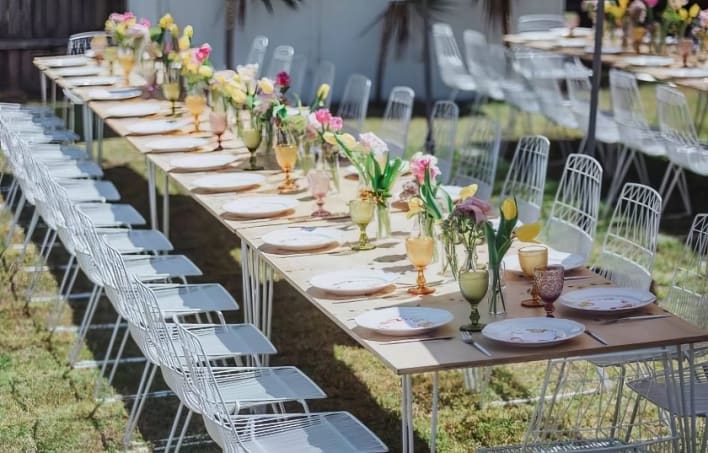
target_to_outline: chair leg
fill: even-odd
[[[70,352],[68,361],[69,365],[73,367],[77,359],[96,310],[99,301],[103,292],[103,287],[96,285],[95,284],[79,328],[78,336]]]
[[[686,179],[685,172],[681,171],[678,183],[679,190],[684,206],[685,210],[685,214],[690,216],[692,213],[692,208],[688,186]]]
[[[26,253],[28,247],[32,237],[36,229],[39,219],[39,213],[37,209],[35,209],[32,218],[28,227],[25,234],[25,238],[23,242],[21,251],[16,260],[19,266],[22,266]],[[45,238],[48,237],[50,230],[46,231]]]
[[[607,210],[611,209],[615,200],[618,195],[623,182],[625,178],[630,165],[634,158],[636,150],[623,147],[621,151],[618,154],[614,173],[607,197]]]
[[[635,159],[634,163],[641,183],[648,186],[651,186],[647,168],[646,165],[646,161],[643,153],[639,152],[635,154]]]
[[[13,217],[9,226],[5,241],[6,246],[10,246],[13,242],[12,242],[14,234],[15,229],[19,222],[20,217],[26,202],[26,196],[22,193],[19,200]]]
[[[33,296],[40,279],[41,272],[43,267],[48,261],[50,255],[57,238],[57,232],[53,230],[47,230],[48,235],[45,235],[45,239],[40,250],[39,256],[36,262],[34,271],[29,285],[25,294],[27,302],[31,300]]]
[[[73,254],[67,263],[65,272],[60,286],[57,300],[54,302],[54,306],[47,318],[47,329],[53,331],[59,323],[64,306],[65,301],[67,300],[76,279],[78,273],[79,267],[75,262],[75,256]]]
[[[99,375],[96,380],[95,385],[95,398],[98,399],[100,395],[102,387],[102,380],[105,375],[105,373],[118,332],[123,317],[119,314],[116,319],[115,323],[110,340],[109,341]]]
[[[124,446],[127,450],[132,443],[135,428],[136,428],[138,420],[143,409],[145,401],[155,375],[158,368],[155,364],[147,363],[141,381],[141,385],[138,390],[127,424],[123,439]],[[146,382],[143,381],[147,374],[149,370],[149,375]]]
[[[113,362],[112,366],[111,371],[108,378],[108,384],[111,386],[117,370],[125,348],[127,341],[130,336],[130,331],[126,328],[123,338],[120,345]]]
[[[189,410],[189,411],[187,415],[181,432],[179,437],[178,442],[175,448],[175,453],[179,452],[191,420],[192,414],[193,416],[193,411]]]
[[[184,407],[185,407],[181,400],[177,412],[173,421],[164,450],[165,453],[168,453],[174,439],[181,416],[182,411]]]

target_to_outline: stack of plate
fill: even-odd
[[[203,155],[195,155],[177,158],[171,160],[170,165],[173,171],[202,171],[220,169],[236,161],[236,157],[232,155],[216,154],[207,154]]]
[[[101,67],[95,66],[91,66],[87,65],[85,66],[76,66],[61,68],[56,70],[54,74],[64,77],[68,77],[89,76],[101,74],[103,71]]]
[[[426,307],[394,307],[386,309],[374,310],[359,315],[355,319],[357,325],[381,334],[393,336],[411,336],[424,334],[450,323],[454,318],[452,314],[446,310]]]
[[[188,122],[184,120],[177,120],[158,119],[154,120],[146,120],[124,125],[129,134],[140,135],[145,135],[162,134],[177,131],[188,124]]]
[[[130,117],[140,117],[152,115],[159,113],[163,108],[160,104],[153,102],[132,102],[134,103],[121,104],[113,106],[107,109],[105,113],[107,117],[127,118]]]
[[[509,319],[491,323],[483,328],[482,335],[491,340],[510,345],[525,347],[542,347],[555,345],[567,341],[580,335],[586,330],[583,324],[570,320],[557,318],[537,317],[521,318]]]
[[[349,271],[337,271],[317,275],[310,280],[312,286],[325,292],[340,296],[353,296],[373,294],[386,288],[396,281],[397,275],[376,270],[351,270]]]
[[[300,251],[321,249],[341,243],[341,232],[331,229],[321,228],[312,230],[308,229],[286,228],[287,229],[278,230],[267,233],[262,239],[265,244],[280,249],[290,251]]]
[[[298,201],[287,197],[279,196],[270,196],[268,197],[251,197],[243,198],[224,204],[222,208],[226,214],[232,215],[245,218],[251,218],[255,219],[276,217],[281,215],[298,206]]]
[[[71,85],[75,87],[90,86],[96,86],[113,85],[119,81],[118,77],[110,76],[89,76],[87,77],[75,77],[67,80]]]
[[[629,288],[620,288],[598,287],[596,288],[588,288],[569,292],[560,296],[559,301],[562,306],[577,310],[597,314],[624,313],[640,309],[655,302],[656,298],[651,292]]]
[[[182,152],[191,151],[207,144],[208,140],[200,138],[184,136],[182,137],[168,137],[152,140],[144,144],[153,152]]]
[[[93,100],[122,100],[129,99],[141,96],[141,90],[134,88],[116,88],[114,89],[96,89],[90,90],[87,94],[88,97]]]
[[[80,66],[87,65],[89,61],[86,57],[82,56],[63,56],[61,57],[53,58],[42,61],[42,64],[48,67],[67,67]]]
[[[192,182],[193,188],[197,190],[215,193],[238,191],[257,186],[265,183],[265,177],[261,175],[253,173],[237,172],[239,173],[225,173],[205,176],[197,179]]]

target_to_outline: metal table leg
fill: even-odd
[[[93,155],[93,115],[92,111],[89,107],[87,102],[82,103],[82,117],[83,121],[84,137],[86,149],[91,157]]]
[[[403,375],[401,378],[402,393],[401,402],[401,412],[402,452],[407,453],[414,451],[413,430],[412,392],[411,379],[411,375]]]
[[[169,174],[166,172],[164,172],[164,180],[163,203],[163,208],[162,231],[165,236],[169,239],[169,232],[170,222],[169,218],[170,214],[169,204],[170,200],[169,187]]]
[[[438,422],[438,415],[439,393],[439,377],[437,371],[433,373],[433,389],[431,419],[431,428],[429,445],[429,449],[431,453],[435,453],[436,449],[437,426]]]
[[[148,180],[148,192],[149,202],[150,220],[150,224],[152,229],[158,229],[157,208],[156,192],[155,175],[155,166],[146,155],[146,169]]]
[[[104,129],[104,125],[105,125],[104,121],[100,116],[96,115],[96,130],[97,152],[97,162],[100,166],[102,163],[103,149]]]
[[[42,106],[45,107],[47,106],[47,77],[45,73],[44,72],[40,72],[40,88],[41,92]]]

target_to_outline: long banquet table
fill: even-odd
[[[297,199],[300,203],[294,210],[276,218],[260,219],[237,219],[224,214],[223,204],[238,198],[277,193],[276,185],[282,181],[282,173],[273,166],[272,156],[265,156],[269,169],[259,172],[266,177],[265,185],[236,193],[196,193],[192,182],[198,177],[219,172],[237,172],[246,165],[248,153],[237,139],[227,136],[223,153],[236,155],[240,160],[226,168],[209,172],[186,173],[173,171],[171,159],[193,153],[151,153],[145,144],[158,136],[131,136],[124,126],[131,122],[145,121],[140,118],[107,118],[107,110],[116,101],[92,101],[87,96],[88,88],[69,88],[85,101],[87,114],[94,115],[146,158],[152,223],[156,225],[157,200],[155,182],[159,170],[167,181],[177,185],[240,239],[242,246],[242,267],[244,282],[243,302],[246,322],[253,322],[269,336],[274,274],[278,274],[333,322],[399,376],[401,381],[401,422],[403,451],[413,451],[413,408],[411,379],[414,374],[434,373],[434,388],[431,450],[435,449],[437,402],[437,372],[442,371],[643,349],[648,347],[687,348],[691,352],[693,343],[708,341],[708,333],[675,316],[638,323],[609,325],[558,307],[557,316],[579,321],[608,342],[605,346],[586,334],[553,347],[532,349],[502,346],[475,334],[475,339],[491,353],[491,358],[460,340],[457,328],[468,320],[469,306],[460,295],[457,284],[451,277],[442,275],[439,263],[430,267],[426,274],[437,290],[430,296],[410,296],[406,289],[415,283],[415,274],[406,256],[404,242],[411,223],[402,211],[392,211],[392,237],[378,242],[375,250],[352,252],[346,244],[356,241],[358,234],[344,215],[329,220],[309,218],[315,205],[307,190],[283,196]],[[428,337],[400,341],[374,334],[356,326],[354,317],[369,310],[389,307],[419,306],[444,308],[454,314],[454,321]],[[309,282],[313,276],[334,270],[355,268],[376,269],[401,274],[395,285],[380,293],[366,297],[345,298],[332,296],[314,289]],[[270,231],[299,226],[336,228],[341,230],[345,241],[339,246],[322,251],[294,253],[290,254],[264,246],[262,237]],[[519,301],[527,296],[531,284],[525,279],[507,271],[504,293],[507,304],[506,318],[543,316],[543,309],[522,308]],[[326,208],[335,213],[345,213],[346,201],[353,198],[359,184],[353,179],[343,178],[341,192],[327,197]],[[575,273],[589,278],[565,283],[565,291],[610,283],[584,268]],[[56,75],[42,64],[43,58],[37,58],[34,63],[49,78],[62,87],[70,87],[70,82]],[[169,191],[166,186],[163,192],[163,229],[168,225]],[[685,427],[688,445],[695,447],[695,419],[693,425]],[[500,318],[488,316],[484,302],[480,308],[482,322]],[[663,313],[659,305],[652,305],[645,313]],[[188,135],[192,124],[173,135]],[[479,248],[480,260],[485,261],[485,249]],[[127,100],[120,103],[146,102],[142,100]],[[167,113],[168,105],[163,101],[149,101],[163,104]],[[211,145],[195,152],[209,152]],[[515,243],[512,253],[521,245]]]

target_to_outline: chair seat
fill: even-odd
[[[666,382],[653,378],[642,379],[628,383],[628,387],[657,406],[664,410],[669,411],[672,415],[686,417],[694,415],[704,417],[708,415],[708,382],[704,373],[700,373],[700,376],[693,377],[694,395],[694,409],[692,412],[688,402],[681,408],[679,399],[673,399],[670,404],[667,391],[671,391],[672,395],[689,395],[690,376],[684,379],[684,388],[681,389],[678,382],[672,383],[672,389],[670,390]]]
[[[128,273],[145,282],[164,279],[181,277],[198,276],[202,275],[201,271],[193,262],[183,255],[166,255],[162,256],[124,256],[126,269]]]
[[[89,159],[88,154],[83,149],[72,147],[57,147],[55,149],[47,148],[48,149],[36,150],[33,154],[34,158],[41,161],[48,161],[55,160],[60,161],[85,160]]]
[[[133,253],[154,252],[165,252],[173,250],[173,245],[162,232],[156,230],[140,229],[136,230],[128,229],[104,229],[96,231],[105,239],[105,241],[111,246],[123,254]]]
[[[65,188],[71,201],[80,203],[83,202],[106,201],[119,201],[120,195],[116,187],[111,182],[107,181],[77,180],[60,180],[60,185]]]
[[[519,445],[484,448],[477,449],[477,453],[546,453],[582,451],[594,452],[601,451],[607,451],[618,452],[622,451],[639,453],[644,452],[648,453],[652,451],[664,451],[663,449],[655,450],[652,447],[656,448],[657,443],[670,448],[673,439],[669,438],[661,439],[655,439],[644,441],[639,441],[637,445],[613,438],[587,439],[567,441],[536,443],[532,443],[524,445]]]
[[[286,450],[290,453],[309,453],[334,452],[339,453],[384,452],[388,451],[385,445],[357,419],[347,412],[329,412],[327,413],[291,414],[243,416],[239,415],[231,417],[244,448],[251,453],[269,453]]]
[[[225,404],[233,404],[238,403],[243,406],[273,402],[316,399],[325,398],[326,394],[310,379],[295,367],[285,366],[281,367],[255,368],[227,367],[212,367],[215,378]]]
[[[252,324],[214,324],[210,325],[200,324],[188,324],[183,325],[197,336],[207,356],[211,359],[215,359],[239,355],[260,354],[275,354],[277,351],[268,338],[264,336],[262,332]]]
[[[453,74],[449,76],[449,81],[452,88],[462,91],[474,91],[478,89],[478,85],[475,81],[474,77],[468,74],[463,74]]]
[[[103,170],[98,164],[90,160],[63,162],[63,160],[52,162],[48,159],[43,159],[49,166],[52,176],[59,178],[73,179],[88,178],[99,178],[103,176]]]
[[[222,285],[216,284],[189,284],[187,285],[154,285],[150,287],[154,292],[163,316],[168,319],[177,314],[182,315],[192,313],[239,310],[238,304]],[[236,338],[240,341],[245,340],[249,329],[234,329],[233,335],[240,334],[243,338]],[[214,328],[207,331],[218,337],[221,328]],[[223,344],[223,341],[217,339],[217,344]],[[224,344],[223,349],[228,348]]]
[[[143,225],[147,222],[143,217],[133,206],[128,204],[106,203],[83,203],[78,205],[79,209],[90,218],[94,226],[98,227],[125,226]]]

